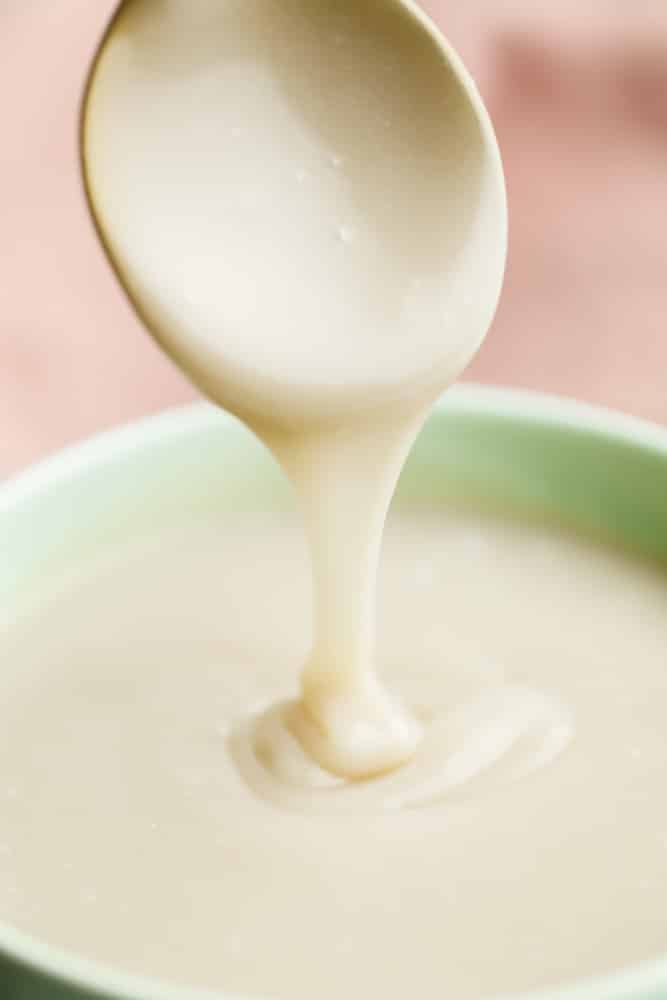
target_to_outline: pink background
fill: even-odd
[[[511,252],[505,293],[496,323],[469,375],[479,380],[530,386],[586,398],[664,421],[667,417],[667,10],[666,0],[582,0],[545,4],[539,0],[431,0],[427,5],[473,70],[494,117],[507,169],[511,216]],[[0,476],[68,441],[194,395],[138,324],[120,294],[93,235],[82,197],[76,150],[77,105],[87,65],[113,4],[112,0],[3,0],[0,9]]]

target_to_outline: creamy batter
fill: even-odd
[[[424,737],[422,723],[379,684],[373,659],[375,576],[385,514],[405,456],[433,400],[462,370],[485,334],[499,295],[505,256],[505,205],[502,172],[491,126],[471,80],[434,29],[413,7],[390,0],[172,0],[160,4],[131,0],[116,19],[93,73],[83,123],[85,174],[96,221],[124,284],[155,337],[215,400],[239,415],[268,444],[293,482],[301,501],[313,556],[315,629],[298,699],[263,730],[263,741],[293,737],[327,773],[351,780],[384,773],[409,760]]]
[[[49,941],[127,969],[247,997],[338,1000],[343,996],[472,1000],[587,976],[667,950],[667,746],[663,735],[667,710],[667,578],[663,569],[545,528],[464,513],[419,511],[390,516],[380,573],[378,664],[393,690],[421,717],[451,712],[511,685],[544,691],[571,707],[576,716],[576,737],[548,768],[516,781],[506,756],[472,779],[414,808],[330,811],[321,804],[307,811],[285,776],[240,769],[234,742],[240,722],[296,694],[295,666],[310,645],[310,574],[306,547],[298,521],[286,515],[232,515],[167,527],[153,539],[137,539],[86,566],[5,629],[1,637],[0,702],[0,917]],[[454,730],[450,752],[462,747]]]

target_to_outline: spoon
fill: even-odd
[[[152,334],[204,391],[233,411],[254,416],[274,415],[277,401],[292,421],[339,408],[364,410],[381,374],[383,398],[421,394],[425,382],[438,392],[466,365],[486,332],[498,299],[505,261],[506,209],[500,156],[488,116],[466,70],[431,22],[410,2],[391,0],[127,0],[119,6],[95,57],[83,103],[81,144],[86,192],[97,229],[121,282]],[[350,337],[361,328],[365,339],[350,363]],[[308,338],[293,337],[295,328],[308,329]]]
[[[500,156],[488,115],[466,69],[429,19],[410,0],[126,0],[118,9],[96,53],[82,105],[81,150],[85,188],[96,229],[122,286],[153,336],[203,392],[245,421],[273,451],[295,485],[305,513],[314,567],[315,643],[302,678],[303,706],[285,717],[319,761],[333,773],[362,778],[395,767],[411,755],[422,728],[381,689],[372,665],[374,588],[383,522],[404,458],[434,399],[460,374],[486,334],[500,294],[506,251],[506,204]]]

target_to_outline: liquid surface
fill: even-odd
[[[288,515],[245,514],[175,526],[156,538],[139,540],[86,566],[3,629],[0,674],[0,918],[54,943],[131,971],[252,996],[336,1000],[342,996],[475,1000],[607,971],[667,950],[667,752],[663,732],[667,711],[667,577],[662,569],[545,528],[476,515],[421,511],[391,518],[380,573],[378,664],[396,693],[413,707],[451,720],[462,707],[500,689],[531,688],[569,706],[576,719],[576,738],[538,775],[517,781],[506,767],[489,783],[482,774],[414,808],[377,809],[377,781],[358,784],[360,799],[341,816],[303,809],[286,782],[265,769],[253,784],[240,766],[233,739],[239,723],[297,694],[292,665],[306,655],[310,642],[310,569],[298,523]]]
[[[401,466],[434,398],[462,372],[484,337],[499,296],[505,257],[505,202],[501,163],[486,111],[463,67],[422,14],[397,0],[171,0],[167,3],[129,0],[115,19],[94,69],[84,114],[83,153],[90,203],[116,271],[154,336],[210,397],[243,418],[272,450],[292,481],[301,502],[314,565],[314,637],[302,677],[300,697],[287,720],[280,714],[263,734],[264,741],[296,739],[309,757],[333,776],[354,779],[383,774],[410,760],[425,735],[420,720],[381,686],[374,663],[375,576],[384,519]]]

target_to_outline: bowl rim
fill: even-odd
[[[236,419],[210,403],[200,402],[168,409],[156,414],[97,434],[43,459],[16,476],[0,484],[0,517],[9,515],[30,498],[47,492],[98,467],[111,465],[131,452],[145,452],[147,460],[157,443],[183,435],[204,434],[222,423],[236,423]],[[601,440],[629,443],[667,461],[667,429],[653,422],[568,398],[526,390],[467,383],[453,386],[436,405],[437,410],[459,416],[518,419],[521,423],[562,433],[564,438],[583,431]],[[36,974],[52,984],[80,991],[83,996],[125,1000],[260,1000],[261,997],[179,986],[120,972],[106,965],[50,945],[5,923],[0,922],[0,956],[23,972]],[[558,988],[518,994],[505,994],[495,1000],[656,1000],[667,995],[667,955],[623,968],[610,974],[587,978]]]

